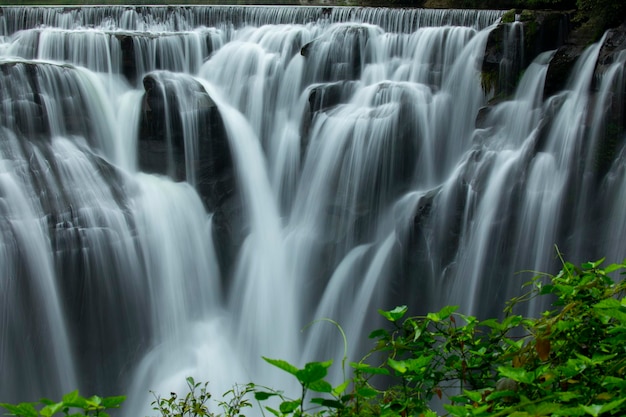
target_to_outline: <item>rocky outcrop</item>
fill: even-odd
[[[332,30],[326,35],[310,42],[302,47],[301,53],[311,64],[307,66],[306,79],[316,82],[329,82],[343,80],[354,80],[358,79],[364,66],[370,59],[367,48],[370,32],[373,28],[364,25],[352,24],[343,24]]]
[[[345,103],[351,95],[355,87],[355,82],[335,82],[315,85],[309,90],[307,103],[305,107],[300,128],[300,135],[302,139],[302,152],[304,153],[308,144],[311,125],[314,117],[316,113],[326,111],[341,103]]]
[[[188,181],[196,187],[209,209],[213,210],[232,195],[234,187],[233,167],[227,136],[222,119],[217,106],[199,82],[186,75],[163,72],[156,72],[145,76],[143,82],[145,91],[140,133],[140,145],[139,163],[142,170],[167,175],[178,181]]]
[[[121,71],[132,86],[142,81],[137,79],[145,70],[166,70],[180,72],[184,71],[183,59],[182,55],[176,59],[178,52],[188,44],[194,45],[191,51],[197,50],[202,52],[201,56],[192,56],[184,57],[193,61],[194,59],[199,62],[206,59],[213,51],[212,35],[210,31],[204,31],[191,35],[185,32],[160,34],[159,36],[149,33],[111,32],[110,36],[115,37],[119,45],[120,53]]]
[[[596,68],[596,73],[600,75],[604,74],[610,65],[624,59],[626,48],[626,22],[619,27],[609,30],[607,33],[599,53],[598,62]]]
[[[571,30],[570,13],[564,12],[557,12],[518,10],[513,9],[504,15],[501,22],[490,34],[483,59],[482,74],[483,89],[497,97],[507,96],[513,93],[520,76],[526,67],[542,52],[557,49],[565,45]]]
[[[219,109],[201,84],[189,75],[164,72],[155,72],[144,77],[144,103],[140,129],[139,152],[139,165],[142,171],[167,175],[177,181],[188,181],[196,188],[209,212],[213,213],[213,231],[216,241],[221,242],[216,248],[224,277],[228,276],[228,269],[233,263],[234,256],[243,239],[241,215],[242,211],[242,202],[236,190],[236,182],[232,158],[228,138]]]

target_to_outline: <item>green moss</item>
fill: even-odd
[[[499,76],[498,71],[494,70],[482,70],[481,73],[481,86],[485,94],[489,94],[495,92],[498,85],[499,80]]]
[[[520,21],[523,22],[535,22],[536,20],[535,15],[533,12],[533,11],[525,9],[520,13]]]
[[[502,16],[501,21],[503,23],[513,23],[515,20],[516,13],[517,13],[515,9],[512,9],[508,11]]]

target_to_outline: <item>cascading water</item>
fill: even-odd
[[[128,414],[149,415],[150,389],[160,394],[183,388],[186,375],[209,381],[212,392],[223,393],[234,383],[253,381],[283,388],[290,385],[259,359],[263,355],[299,363],[341,357],[343,346],[336,329],[322,322],[299,331],[317,318],[331,318],[345,327],[352,357],[362,353],[364,336],[376,325],[375,310],[405,303],[418,313],[457,303],[466,314],[494,315],[527,278],[514,275],[523,269],[554,271],[554,244],[571,259],[607,256],[614,262],[624,257],[626,183],[621,115],[606,114],[624,99],[623,56],[611,64],[600,81],[593,78],[601,42],[586,50],[563,92],[543,100],[544,82],[553,51],[540,54],[526,70],[515,94],[490,107],[480,73],[487,41],[502,12],[295,7],[212,7],[1,8],[0,22],[0,125],[0,370],[0,398],[7,402],[52,397],[73,389],[105,395],[129,393]],[[506,60],[515,58],[523,42],[507,41]],[[515,23],[509,33],[519,35],[523,28]],[[513,67],[504,62],[504,76],[509,77]]]

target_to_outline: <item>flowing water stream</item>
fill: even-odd
[[[74,389],[104,395],[128,394],[128,415],[150,415],[151,390],[164,394],[183,388],[187,376],[209,381],[211,392],[224,393],[235,383],[252,381],[286,389],[290,385],[259,358],[263,355],[297,363],[334,358],[339,366],[344,346],[337,330],[326,321],[305,327],[320,317],[335,320],[345,328],[352,360],[362,354],[367,334],[378,325],[376,309],[408,304],[415,313],[457,303],[466,314],[495,315],[533,274],[515,274],[524,270],[556,272],[555,244],[574,262],[604,256],[620,262],[626,254],[626,177],[621,136],[605,139],[611,128],[606,109],[623,95],[625,58],[616,60],[599,81],[593,77],[601,42],[585,50],[563,91],[544,99],[544,81],[553,50],[539,55],[523,73],[517,92],[484,110],[491,96],[482,89],[480,72],[488,37],[503,13],[499,11],[237,6],[121,7],[3,7],[0,23],[0,400],[17,401],[56,396]]]

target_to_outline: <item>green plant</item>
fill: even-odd
[[[626,264],[601,267],[602,261],[585,263],[578,267],[563,261],[563,269],[555,276],[540,274],[527,284],[528,292],[509,301],[504,311],[504,319],[482,319],[457,313],[457,307],[449,306],[424,316],[407,316],[408,309],[405,305],[379,313],[392,325],[370,333],[376,344],[364,358],[350,364],[354,375],[335,388],[325,378],[332,361],[307,363],[302,369],[282,360],[263,358],[269,363],[295,376],[301,387],[301,396],[295,399],[288,398],[280,391],[256,387],[255,398],[261,402],[277,396],[279,408],[265,408],[277,417],[322,415],[341,416],[437,416],[429,406],[435,396],[444,401],[448,416],[472,417],[593,416],[625,415],[626,408],[626,282],[612,280],[609,275],[625,268]],[[552,298],[552,308],[536,319],[512,314],[517,306],[540,296]],[[311,391],[321,396],[307,399]]]
[[[341,327],[333,321],[344,337],[343,382],[334,387],[326,378],[333,361],[309,362],[301,369],[281,359],[262,358],[267,362],[295,377],[300,387],[298,398],[290,398],[282,391],[253,384],[234,387],[217,402],[227,417],[243,417],[242,410],[253,406],[247,397],[252,393],[256,401],[266,405],[261,409],[278,417],[331,416],[402,416],[437,417],[430,406],[435,396],[443,401],[448,417],[558,417],[581,416],[605,417],[626,415],[626,281],[612,279],[611,275],[626,269],[626,262],[602,267],[603,260],[575,265],[562,260],[563,269],[556,275],[539,274],[526,285],[527,292],[507,302],[503,318],[482,320],[457,313],[457,307],[452,306],[421,316],[407,316],[408,308],[404,306],[379,312],[390,324],[390,328],[377,329],[369,336],[376,341],[371,351],[359,361],[349,363],[354,375],[345,377],[346,341]],[[106,409],[120,406],[125,397],[80,397],[76,391],[63,397],[61,403],[41,399],[39,409],[37,403],[1,404],[11,415],[23,417],[49,417],[60,412],[69,417],[82,416],[107,417]],[[172,392],[169,398],[154,397],[153,408],[162,417],[218,417],[207,407],[211,397],[207,385],[187,378],[189,391],[183,398]],[[516,307],[538,297],[550,297],[552,307],[536,318],[513,314]]]
[[[605,416],[626,414],[626,281],[614,281],[609,275],[625,268],[626,264],[614,264],[601,269],[602,260],[577,266],[563,261],[563,268],[556,276],[540,274],[527,284],[528,292],[511,300],[507,305],[504,318],[483,320],[457,313],[454,305],[424,316],[405,317],[408,309],[403,306],[380,312],[392,325],[392,329],[379,329],[370,335],[377,343],[370,353],[358,363],[352,365],[356,372],[352,380],[355,389],[344,409],[354,411],[354,415],[436,415],[428,406],[433,398],[448,396],[445,406],[449,416],[513,416]],[[512,313],[518,305],[540,296],[553,299],[552,308],[537,318],[524,317]],[[385,386],[376,389],[373,382],[378,375],[386,375]],[[370,358],[380,358],[376,365],[369,364]]]
[[[176,393],[172,392],[169,397],[163,398],[153,392],[155,399],[152,403],[153,410],[157,412],[162,417],[215,417],[223,415],[213,413],[209,408],[209,401],[212,397],[211,393],[207,390],[208,382],[202,383],[195,381],[192,377],[188,377],[186,381],[188,388],[187,394],[183,397],[179,397]],[[253,406],[246,397],[254,388],[253,383],[241,386],[236,384],[233,388],[222,395],[222,400],[218,401],[218,405],[224,412],[224,417],[233,417],[242,416],[241,411],[245,408]]]
[[[25,402],[17,404],[0,403],[0,406],[8,411],[8,415],[20,417],[49,417],[61,413],[67,417],[87,416],[92,417],[109,417],[107,410],[117,409],[125,399],[125,396],[118,396],[106,397],[92,396],[88,398],[81,396],[78,391],[73,391],[63,396],[61,401],[57,402],[47,399],[42,399],[37,402]]]
[[[303,368],[299,368],[283,360],[262,357],[266,362],[294,376],[300,385],[301,389],[300,397],[296,399],[286,397],[283,392],[265,387],[258,387],[254,397],[258,401],[265,401],[273,397],[278,397],[280,401],[278,410],[268,406],[264,408],[276,416],[299,416],[310,415],[311,410],[318,410],[318,415],[333,414],[341,415],[341,410],[345,407],[349,397],[343,394],[351,381],[347,380],[334,388],[326,379],[327,371],[334,361],[314,362],[307,363]],[[316,396],[307,401],[307,395],[311,392],[325,396]]]
[[[621,1],[609,0],[576,0],[576,4],[579,11],[581,12],[595,24],[600,25],[602,30],[604,30],[614,25],[619,25],[626,17],[626,3]]]
[[[547,295],[554,298],[553,309],[545,312],[537,319],[526,319],[519,322],[525,333],[502,360],[496,361],[499,381],[506,381],[506,389],[502,390],[496,385],[486,385],[452,398],[458,405],[447,406],[447,410],[454,416],[595,416],[624,415],[626,411],[626,300],[626,281],[614,282],[608,274],[626,268],[625,264],[614,264],[600,269],[602,261],[585,263],[579,267],[564,261],[562,270],[555,276],[549,276],[546,284],[538,277],[532,281],[532,290],[525,296],[511,301],[508,312],[518,303],[535,297]],[[496,328],[502,325],[494,320],[493,324]],[[512,339],[504,339],[507,344]]]

